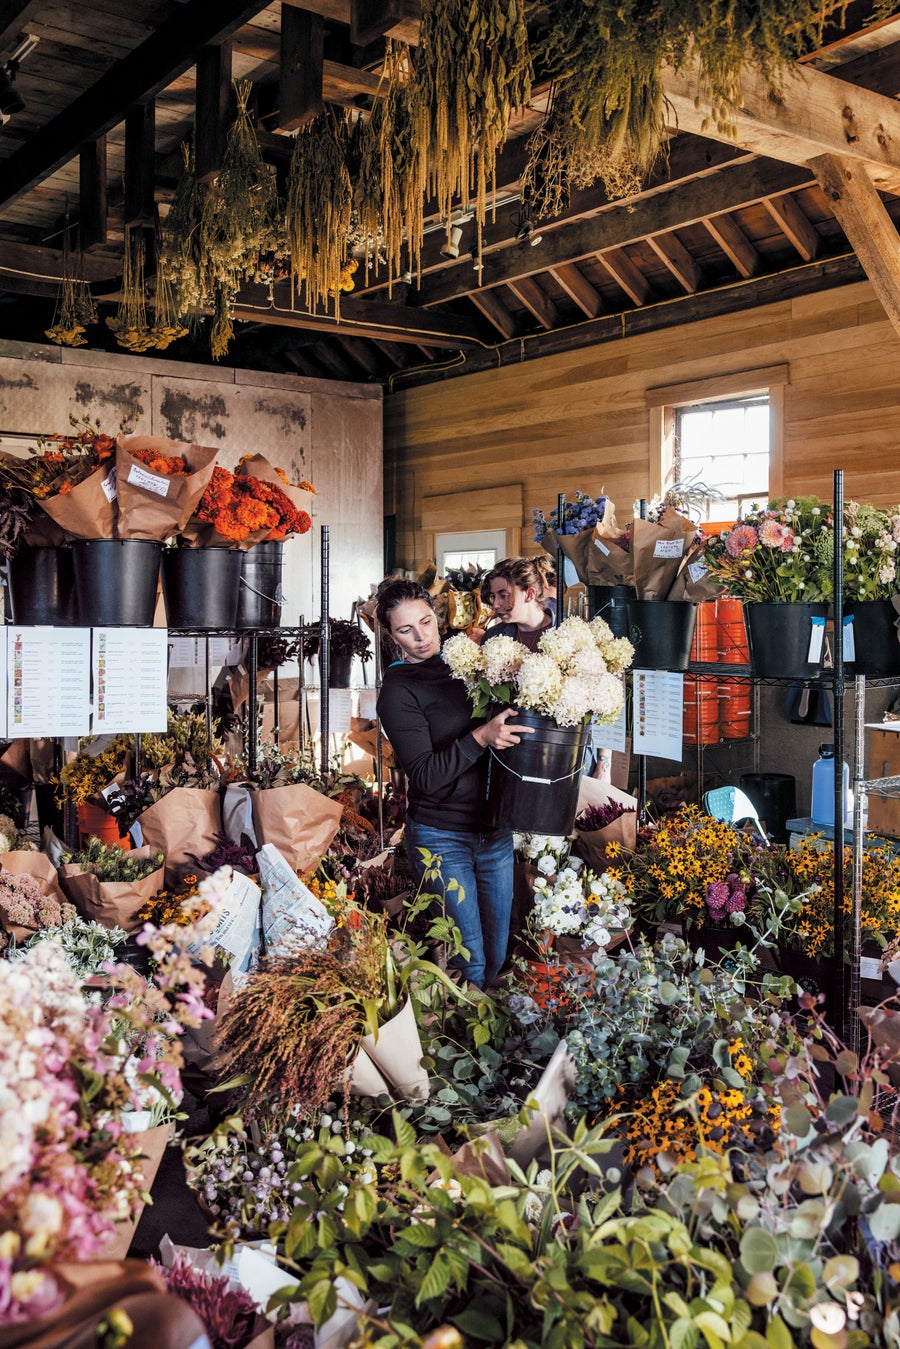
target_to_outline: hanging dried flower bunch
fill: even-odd
[[[97,322],[97,308],[86,281],[76,271],[71,254],[69,220],[67,211],[63,235],[62,258],[62,283],[51,327],[45,330],[45,336],[54,343],[73,347],[86,345],[85,329],[89,324]]]
[[[414,142],[428,150],[428,189],[436,195],[439,209],[448,223],[454,201],[467,208],[474,193],[479,255],[489,184],[492,190],[496,179],[496,157],[504,143],[512,110],[525,106],[531,93],[532,66],[525,20],[525,0],[425,0],[412,94],[412,126]]]
[[[326,306],[333,295],[335,316],[340,317],[340,292],[349,276],[342,276],[349,253],[352,191],[348,166],[349,137],[345,119],[327,108],[322,114],[302,126],[296,137],[289,173],[286,218],[287,243],[294,278],[304,281],[306,306],[311,310],[320,303]]]
[[[425,146],[413,136],[410,82],[412,71],[408,46],[394,44],[388,40],[382,71],[383,97],[377,99],[371,114],[357,122],[355,138],[359,168],[354,187],[354,209],[366,242],[365,264],[367,280],[370,261],[374,258],[377,272],[380,243],[388,269],[388,292],[390,296],[392,281],[408,269],[419,271],[424,221],[423,216],[426,175]],[[406,258],[401,257],[405,244]]]
[[[127,226],[125,237],[122,296],[115,316],[106,318],[106,324],[115,335],[117,344],[130,352],[141,353],[155,346],[156,341],[149,325],[145,287],[145,242],[143,228]]]
[[[665,62],[677,67],[697,58],[712,118],[720,132],[727,129],[740,97],[740,71],[745,62],[754,65],[776,90],[788,63],[812,45],[821,45],[824,22],[846,7],[841,0],[752,0],[591,0],[557,0],[547,9],[551,21],[535,49],[535,58],[556,84],[555,117],[532,141],[529,172],[540,200],[541,160],[548,161],[547,138],[557,140],[557,157],[565,162],[572,186],[603,178],[612,195],[633,191],[635,175],[646,176],[667,140],[666,104],[661,72]]]
[[[182,144],[183,172],[162,229],[161,263],[173,292],[175,307],[179,317],[197,312],[202,308],[205,298],[203,283],[201,279],[202,267],[199,226],[202,195],[196,180],[194,155],[191,147],[186,143]]]
[[[155,314],[152,330],[156,349],[164,350],[174,341],[181,337],[186,336],[189,330],[182,322],[172,283],[168,271],[168,264],[161,247],[161,241],[158,237],[154,306]]]

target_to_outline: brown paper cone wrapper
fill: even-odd
[[[57,547],[65,543],[69,537],[64,529],[59,525],[48,515],[39,513],[29,524],[24,532],[24,542],[31,547]]]
[[[236,476],[248,475],[265,482],[270,483],[280,488],[297,509],[303,509],[308,511],[309,501],[309,494],[303,490],[285,482],[273,464],[261,455],[255,455],[242,462],[236,471]]]
[[[555,560],[557,553],[557,545],[561,548],[564,556],[571,561],[576,570],[580,582],[588,583],[588,567],[593,534],[593,530],[586,530],[574,535],[560,535],[551,530],[544,535],[541,541],[542,548]]]
[[[588,868],[599,875],[618,859],[609,859],[607,853],[607,844],[616,843],[631,852],[636,848],[637,830],[637,813],[630,813],[619,817],[610,824],[598,830],[590,831],[581,831],[576,826],[573,852],[582,858]]]
[[[143,1156],[139,1163],[142,1174],[142,1189],[149,1193],[151,1189],[171,1134],[172,1124],[164,1124],[125,1136],[126,1140],[141,1150]],[[144,1205],[143,1201],[132,1219],[116,1225],[116,1232],[104,1248],[104,1258],[109,1259],[122,1259],[127,1255]]]
[[[632,585],[634,581],[634,561],[631,553],[622,548],[611,538],[605,537],[597,527],[592,540],[588,564],[588,583],[594,585],[613,585],[617,584]],[[603,546],[598,547],[598,539]]]
[[[0,909],[0,924],[4,932],[16,942],[17,946],[22,946],[40,930],[7,920],[4,910]]]
[[[197,867],[187,854],[203,857],[216,847],[216,835],[223,831],[219,791],[212,789],[175,787],[138,817],[144,843],[152,852],[162,851],[165,856],[165,883],[168,888],[179,888],[186,874],[196,874]]]
[[[313,868],[330,845],[339,827],[343,806],[304,784],[291,784],[251,792],[252,819],[258,843],[274,845],[293,869],[301,874]]]
[[[115,470],[113,464],[104,464],[67,494],[53,496],[40,502],[42,510],[71,537],[82,539],[111,539],[116,537],[117,508],[115,498],[110,499],[102,484],[108,483],[115,484]]]
[[[70,1345],[96,1344],[96,1325],[104,1311],[130,1297],[149,1294],[163,1295],[166,1289],[162,1278],[143,1260],[108,1260],[50,1265],[48,1269],[68,1293],[65,1303],[57,1312],[40,1320],[4,1325],[0,1330],[0,1349],[16,1349],[27,1345],[28,1349],[62,1349]]]
[[[59,875],[63,891],[85,921],[95,921],[108,929],[117,926],[128,932],[138,931],[142,926],[138,913],[164,886],[164,868],[160,867],[148,876],[138,881],[124,882],[101,882],[91,873],[83,871],[79,864],[67,863],[60,868]],[[128,854],[131,859],[151,858],[157,850],[150,847],[143,847]]]
[[[632,528],[632,550],[634,561],[634,580],[639,600],[664,600],[668,598],[678,572],[682,565],[687,547],[685,523],[692,534],[695,528],[690,521],[686,521],[676,513],[675,518],[658,525],[635,517]],[[674,557],[655,555],[657,549],[679,544],[683,545]]]
[[[52,897],[61,903],[64,899],[56,869],[44,853],[27,850],[12,850],[0,855],[0,872],[5,871],[20,875],[28,874],[38,881],[44,894]]]
[[[116,477],[118,497],[118,537],[160,541],[179,532],[185,526],[200,500],[211,478],[217,453],[216,449],[162,438],[139,435],[124,435],[117,438],[116,461]],[[129,451],[148,449],[169,456],[183,456],[191,472],[186,475],[163,476],[154,472]]]
[[[724,585],[714,576],[707,572],[694,580],[689,569],[704,556],[705,545],[704,541],[691,546],[686,555],[670,591],[668,598],[674,600],[685,600],[696,604],[715,599],[724,593]]]
[[[379,1027],[378,1037],[367,1035],[363,1038],[362,1046],[368,1056],[396,1091],[408,1100],[425,1101],[429,1095],[428,1074],[421,1062],[423,1054],[420,1036],[411,999],[407,1000],[399,1013]]]

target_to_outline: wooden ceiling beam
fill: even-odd
[[[691,255],[674,233],[668,233],[664,235],[650,235],[647,241],[652,249],[679,282],[688,294],[696,293],[701,287],[702,279],[700,268]]]
[[[88,252],[107,243],[107,157],[106,136],[101,137],[82,145],[79,156],[79,245],[82,252]]]
[[[535,280],[527,277],[523,277],[509,283],[509,287],[539,323],[547,330],[557,327],[561,321],[559,311]]]
[[[503,302],[497,290],[481,290],[472,292],[468,298],[484,316],[501,334],[507,341],[518,335],[518,326],[514,317]]]
[[[597,261],[605,268],[634,304],[640,306],[646,303],[651,293],[650,284],[639,270],[623,251],[616,249],[597,254]]]
[[[690,179],[641,199],[613,205],[587,219],[573,221],[545,232],[540,247],[523,250],[514,244],[483,255],[482,288],[488,288],[565,263],[573,263],[654,235],[702,221],[709,216],[730,211],[814,182],[812,170],[752,158],[727,165],[711,176]],[[471,264],[468,259],[424,276],[419,302],[428,307],[469,293],[471,289]]]
[[[406,367],[408,348],[387,340],[373,339],[371,345],[378,349],[395,368],[400,369]]]
[[[155,225],[155,100],[137,104],[126,114],[125,125],[124,215],[122,224],[150,226]]]
[[[176,12],[99,80],[5,160],[0,187],[0,206],[8,204],[74,158],[81,144],[105,133],[122,122],[131,105],[157,95],[196,62],[202,47],[227,40],[235,30],[266,7],[262,0],[215,0],[186,0]]]
[[[776,222],[780,226],[804,261],[812,261],[817,257],[821,241],[815,229],[791,195],[787,195],[776,198],[765,199],[764,205]]]
[[[0,281],[4,290],[16,291],[16,276],[47,284],[49,295],[54,293],[63,275],[63,256],[61,250],[2,240],[0,244]],[[87,252],[79,262],[79,275],[89,283],[115,285],[121,272],[121,259],[114,261]]]
[[[831,156],[825,156],[813,162],[812,166],[833,212],[864,269],[895,331],[900,335],[900,241],[897,230],[864,167],[850,160]]]
[[[384,373],[382,365],[372,350],[373,343],[352,337],[342,338],[341,345],[350,357],[370,375],[378,379],[382,378]]]
[[[219,173],[225,148],[228,118],[232,97],[232,74],[233,70],[232,51],[229,43],[205,46],[198,56],[196,67],[195,113],[195,175],[198,182],[208,182]]]
[[[418,45],[421,16],[421,3],[417,0],[350,0],[350,19],[351,41],[355,46],[366,46],[380,38],[390,36],[414,45]]]
[[[676,115],[678,127],[717,140],[731,141],[746,149],[798,166],[827,153],[866,163],[872,183],[883,191],[900,191],[900,106],[896,101],[807,66],[794,65],[787,70],[777,94],[759,71],[746,64],[741,75],[740,107],[734,110],[729,127],[719,125],[705,95],[698,61],[684,61],[677,70],[665,65],[662,74],[663,94]]]
[[[550,273],[556,282],[589,318],[594,318],[603,311],[603,303],[600,295],[591,283],[575,265],[564,263],[550,269]]]
[[[320,113],[324,106],[324,18],[282,3],[281,8],[279,107],[277,119],[272,129],[279,132],[293,131]]]
[[[748,279],[758,273],[761,267],[760,255],[747,238],[733,217],[725,213],[709,217],[703,222],[708,231],[726,254],[740,275]]]
[[[353,381],[355,377],[354,366],[345,359],[340,341],[328,341],[315,344],[311,349],[311,354],[323,365],[339,379],[346,381]]]

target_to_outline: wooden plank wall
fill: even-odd
[[[418,569],[433,551],[433,533],[422,526],[423,499],[522,484],[522,551],[532,552],[531,507],[541,506],[548,514],[561,490],[571,495],[578,486],[596,496],[603,488],[615,501],[620,522],[630,519],[634,499],[652,489],[651,416],[646,397],[647,389],[789,363],[782,421],[785,493],[831,495],[833,469],[844,467],[846,496],[886,506],[900,502],[900,343],[867,282],[690,325],[395,393],[385,399],[385,463],[386,513],[396,513],[398,565]]]

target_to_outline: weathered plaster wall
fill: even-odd
[[[262,453],[292,476],[312,481],[318,491],[311,504],[313,528],[309,534],[285,542],[285,624],[319,613],[320,527],[331,526],[331,614],[348,616],[354,599],[368,596],[370,585],[382,576],[382,404],[380,388],[223,368],[181,364],[117,354],[0,341],[0,433],[49,434],[68,431],[70,417],[88,417],[113,435],[124,422],[127,429],[218,447],[222,464],[231,468],[243,454]]]

